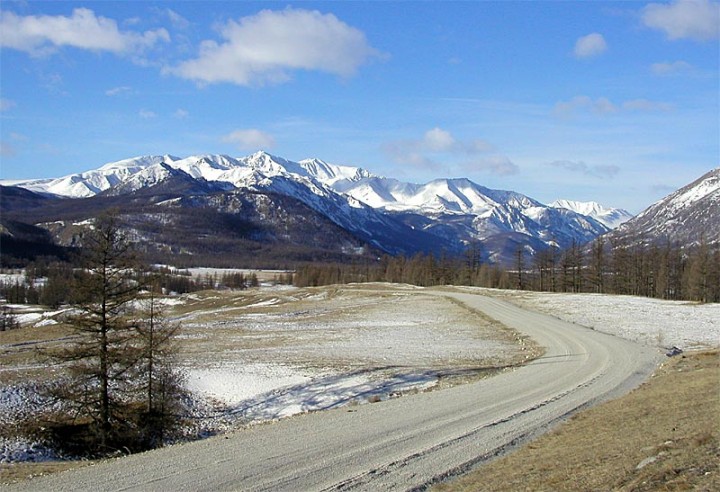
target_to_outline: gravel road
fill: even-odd
[[[51,476],[41,477],[7,488],[22,491],[133,490],[239,490],[248,491],[275,490],[413,490],[465,471],[547,430],[549,426],[576,410],[631,390],[651,374],[662,356],[653,349],[520,308],[500,300],[472,294],[436,292],[454,298],[526,334],[546,348],[545,355],[527,365],[475,383],[369,404],[304,415],[205,440],[130,456]]]

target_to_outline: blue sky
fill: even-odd
[[[491,188],[515,190],[544,202],[565,198],[623,207],[634,213],[720,164],[719,73],[720,2],[707,0],[660,2],[189,2],[13,2],[2,1],[0,25],[0,177],[7,179],[57,177],[100,167],[105,163],[139,155],[221,153],[239,157],[261,149],[292,160],[316,157],[332,163],[363,167],[374,173],[417,183],[440,177],[466,177]]]

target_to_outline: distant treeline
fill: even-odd
[[[24,270],[24,277],[11,281],[0,281],[0,297],[13,304],[40,304],[55,308],[65,304],[73,304],[78,300],[74,297],[88,272],[68,262],[61,262],[50,258],[42,259],[28,263]],[[195,278],[186,270],[176,270],[165,267],[157,268],[147,268],[136,273],[139,283],[145,283],[148,277],[152,277],[154,283],[162,292],[179,294],[211,289],[234,289],[239,290],[260,286],[256,273],[228,272],[208,274]],[[292,284],[292,274],[278,274],[275,283]]]
[[[364,256],[352,262],[314,261],[297,266],[294,274],[281,274],[274,280],[277,284],[292,284],[300,287],[363,282],[382,282],[403,283],[421,286],[458,285],[553,292],[584,292],[635,295],[665,299],[704,302],[720,302],[720,243],[710,244],[704,241],[694,247],[684,248],[674,243],[650,244],[638,242],[631,244],[619,243],[611,244],[601,238],[589,246],[573,245],[565,250],[550,248],[531,257],[522,247],[517,249],[513,266],[503,266],[485,261],[481,242],[473,243],[462,256],[419,254],[411,257],[386,255],[379,257]],[[83,281],[84,272],[75,265],[71,255],[69,261],[60,261],[52,257],[42,257],[25,265],[25,278],[21,280],[0,282],[0,297],[11,303],[41,304],[54,307],[73,302],[74,286]],[[258,280],[254,274],[232,273],[217,274],[194,278],[186,270],[148,269],[138,275],[153,275],[164,292],[186,293],[206,289],[242,289],[258,286]]]
[[[563,252],[556,248],[550,248],[531,257],[522,249],[517,249],[515,265],[511,268],[481,262],[480,246],[475,244],[463,257],[438,257],[422,254],[410,257],[398,256],[383,256],[378,263],[364,262],[349,264],[319,264],[302,266],[296,270],[293,284],[297,286],[314,286],[360,282],[395,282],[422,286],[457,285],[554,292],[581,292],[634,295],[665,299],[704,302],[720,302],[720,244],[710,245],[703,241],[693,248],[682,248],[669,242],[662,244],[608,244],[601,239],[586,248],[575,244]]]

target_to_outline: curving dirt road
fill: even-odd
[[[305,415],[219,437],[135,455],[52,476],[37,478],[10,488],[24,491],[35,490],[75,491],[80,490],[244,490],[413,490],[466,470],[546,430],[548,426],[577,409],[628,391],[643,381],[655,368],[661,356],[652,349],[520,308],[499,300],[472,294],[437,292],[454,298],[526,334],[546,348],[545,356],[523,367],[472,384],[390,400],[385,402]]]

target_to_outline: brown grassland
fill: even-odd
[[[651,379],[630,394],[578,413],[567,422],[515,452],[487,464],[456,480],[436,486],[433,490],[437,492],[498,491],[638,491],[681,490],[720,491],[720,351],[710,351],[686,354],[668,360]]]

